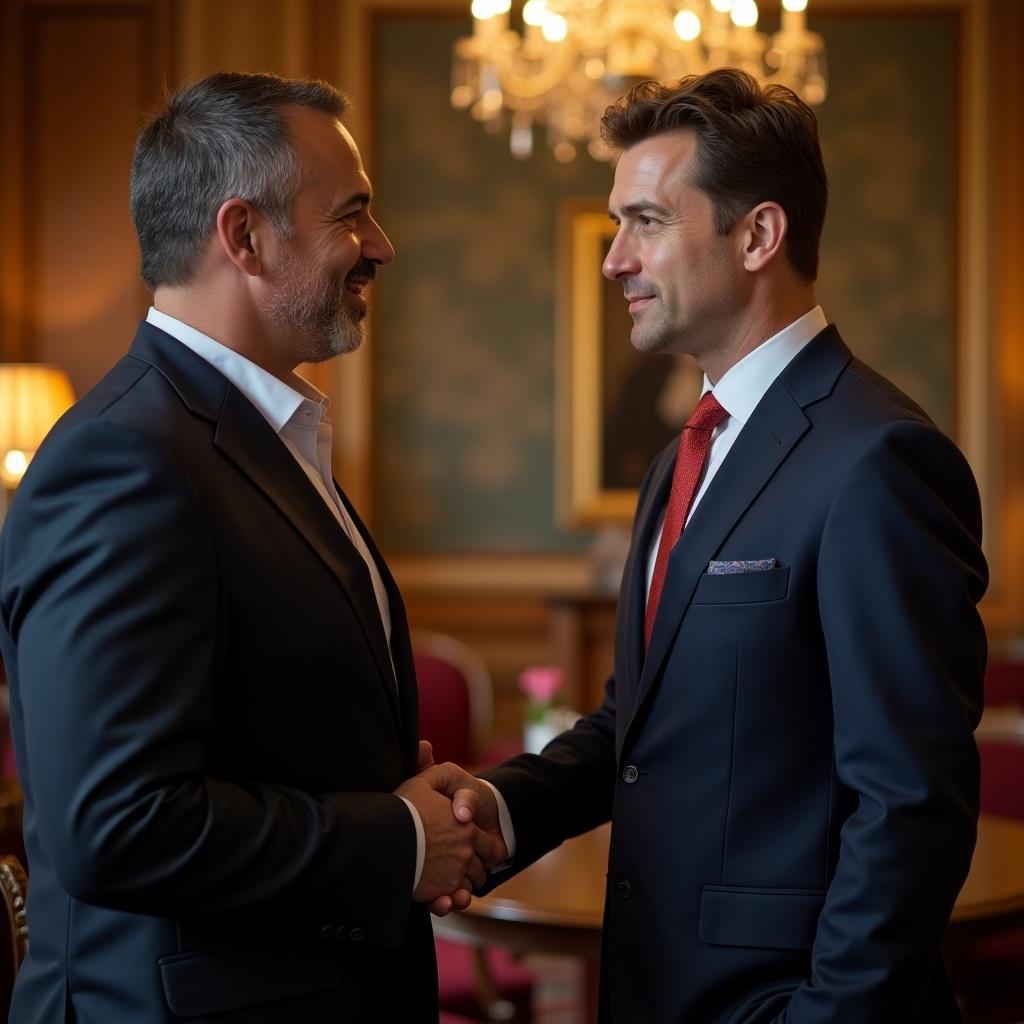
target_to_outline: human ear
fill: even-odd
[[[262,213],[249,203],[236,197],[224,202],[218,210],[216,220],[216,233],[218,245],[226,257],[242,272],[251,276],[258,276],[263,270],[263,249],[264,237],[269,225]]]
[[[788,220],[785,212],[780,205],[774,202],[764,202],[750,210],[746,216],[746,233],[744,239],[743,258],[744,268],[749,271],[758,271],[764,268],[781,250],[788,233]]]

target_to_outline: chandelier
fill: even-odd
[[[455,109],[466,109],[492,133],[509,128],[512,155],[523,160],[532,153],[534,123],[546,123],[548,143],[559,161],[570,162],[581,145],[596,159],[611,159],[613,152],[600,138],[600,118],[606,107],[642,80],[670,81],[724,66],[742,67],[761,82],[787,85],[811,105],[823,102],[827,87],[824,45],[820,36],[807,30],[805,20],[806,0],[782,0],[780,31],[770,35],[757,31],[758,11],[756,0],[528,0],[516,10],[519,32],[510,23],[512,0],[472,0],[473,35],[458,39],[454,46],[451,101]]]

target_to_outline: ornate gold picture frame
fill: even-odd
[[[560,263],[557,387],[558,417],[558,492],[560,517],[565,525],[581,528],[632,520],[638,488],[651,461],[679,430],[699,394],[703,375],[690,359],[637,353],[630,343],[631,323],[620,283],[603,278],[602,265],[616,230],[608,215],[605,198],[575,200],[564,204],[560,217]]]

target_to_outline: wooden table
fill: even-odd
[[[476,899],[467,911],[434,921],[435,931],[446,938],[474,945],[500,945],[519,951],[580,956],[595,964],[599,954],[610,825],[569,841],[485,897]],[[951,940],[1009,924],[1018,919],[1024,922],[1024,822],[982,814],[979,824],[978,842],[968,878],[956,902],[950,927]]]

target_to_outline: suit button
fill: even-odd
[[[363,939],[365,934],[364,929],[357,927],[353,927],[350,932],[350,937],[353,942],[358,942]]]
[[[622,780],[628,784],[633,784],[639,779],[639,770],[633,765],[627,765],[622,772]]]
[[[329,939],[333,937],[335,933],[335,926],[328,924],[321,927],[321,936],[325,939]]]
[[[338,926],[335,932],[335,938],[340,940],[344,940],[349,937],[349,932],[346,926]]]
[[[616,894],[619,898],[624,899],[630,898],[632,890],[630,882],[626,880],[618,881],[616,888]]]

